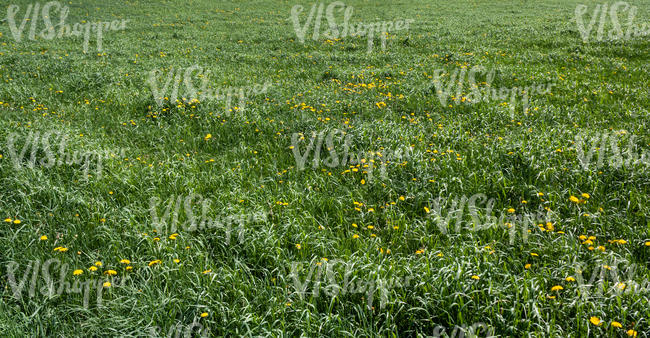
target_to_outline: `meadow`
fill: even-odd
[[[650,337],[650,115],[650,3],[640,0],[622,3],[573,0],[344,1],[320,2],[263,1],[158,0],[40,2],[57,29],[51,31],[31,0],[8,0],[0,10],[0,134],[0,335],[4,337],[197,336],[459,337],[465,335],[511,337]],[[635,26],[618,35],[617,24]]]

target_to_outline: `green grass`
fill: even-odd
[[[82,37],[15,42],[6,20],[0,24],[0,219],[11,219],[0,224],[0,335],[5,336],[146,336],[158,328],[162,334],[197,323],[216,336],[432,336],[440,325],[449,335],[454,327],[485,323],[499,336],[625,336],[628,329],[650,336],[650,290],[617,294],[613,272],[600,276],[601,266],[609,265],[627,285],[647,285],[650,274],[650,183],[648,162],[625,166],[609,165],[609,140],[603,167],[582,167],[575,140],[605,133],[625,150],[632,141],[639,155],[649,151],[650,61],[648,38],[584,43],[573,17],[579,1],[564,0],[344,2],[354,8],[352,23],[414,19],[409,30],[390,34],[385,52],[376,40],[372,53],[367,53],[365,38],[351,37],[328,42],[326,37],[298,43],[290,18],[293,1],[98,1],[66,2],[70,9],[67,22],[129,20],[126,30],[105,32],[102,54],[91,39],[89,52],[84,54]],[[146,81],[151,71],[196,65],[210,70],[212,87],[233,87],[272,82],[267,93],[249,97],[245,110],[226,114],[220,101],[158,106]],[[496,71],[492,87],[507,88],[554,83],[550,94],[532,96],[529,112],[511,111],[499,101],[441,106],[432,80],[436,68],[449,73],[473,65]],[[291,142],[293,133],[303,133],[302,152],[313,133],[343,130],[351,137],[351,154],[409,149],[408,158],[386,164],[386,176],[372,176],[341,166],[298,169]],[[500,224],[472,231],[471,216],[465,208],[463,228],[456,232],[454,220],[445,231],[433,218],[435,201],[442,196],[442,217],[458,211],[451,202],[480,193],[495,202],[490,212],[480,208],[480,216],[525,215],[544,209],[555,230],[543,231],[532,225],[526,241]],[[206,217],[223,219],[258,214],[266,216],[229,232],[227,222],[194,231],[156,231],[149,199],[160,199],[159,216],[169,201],[199,193],[209,204]],[[7,140],[13,137],[18,154],[34,134],[55,133],[49,143],[58,155],[59,135],[66,136],[66,154],[107,153],[100,176],[92,163],[86,177],[82,162],[29,168],[30,148],[17,169]],[[100,308],[94,288],[85,308],[83,294],[67,292],[49,297],[38,291],[46,283],[39,273],[36,293],[30,297],[31,272],[19,297],[15,297],[9,277],[13,261],[20,266],[13,273],[19,281],[30,263],[53,258],[58,262],[48,270],[58,283],[62,271],[66,282],[114,282],[102,291]],[[346,274],[355,286],[392,280],[406,283],[374,292],[370,305],[368,292],[324,293],[328,263],[332,278],[342,287]],[[650,6],[642,0],[630,0],[638,8],[636,23],[650,21]],[[582,290],[574,268],[582,264],[584,283],[595,273],[597,286]],[[296,291],[312,267],[321,289],[308,280],[303,298]],[[192,201],[194,217],[201,214],[201,198]],[[33,155],[38,160],[49,158],[42,145]],[[30,1],[17,1],[21,20]],[[181,205],[179,223],[192,218]],[[604,322],[599,327],[589,322],[592,316]],[[103,264],[95,271],[87,270],[98,260]],[[572,203],[569,196],[583,198],[585,203]],[[597,237],[585,245],[581,235]],[[337,153],[344,142],[334,139]]]

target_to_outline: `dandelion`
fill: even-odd
[[[295,246],[299,251],[301,248],[301,244],[296,244]]]
[[[399,199],[400,201],[404,201],[405,199],[405,197],[404,196],[400,196]]]
[[[626,330],[627,335],[633,337],[637,337],[637,331],[631,329],[627,331]]]
[[[572,195],[571,195],[569,199],[569,200],[574,203],[578,203],[581,201],[578,198]]]
[[[44,235],[40,237],[40,240],[43,241],[47,240],[49,238],[45,235]]]
[[[622,328],[622,324],[616,321],[613,321],[611,324],[611,326],[618,328]]]
[[[598,317],[592,316],[589,321],[594,325],[597,326],[601,325],[601,321]]]
[[[591,196],[587,193],[582,193],[581,196],[586,199],[589,199],[590,197]]]
[[[531,265],[530,263],[526,264],[525,264],[524,268],[526,269],[530,269]]]
[[[207,270],[205,270],[204,269],[203,274],[207,274],[213,271],[210,269]]]
[[[130,264],[131,262],[131,261],[127,259],[124,259],[120,260],[120,263],[125,264]]]
[[[368,225],[367,228],[371,230],[374,229],[374,226],[370,225]]]
[[[90,266],[88,270],[90,270],[92,272],[96,271],[99,269],[95,266]]]
[[[132,266],[128,266],[124,269],[127,271],[130,271],[134,268]]]
[[[355,234],[351,237],[353,237],[353,239],[358,239],[359,237],[359,235]]]
[[[12,219],[10,218],[6,218],[4,221],[8,223],[11,223],[12,221]]]
[[[208,313],[206,312],[204,312],[199,315],[201,316],[199,317],[204,318],[208,316]]]
[[[557,286],[553,286],[551,289],[551,291],[559,291],[563,290],[563,287],[562,286],[556,285]]]
[[[204,138],[205,142],[206,141],[212,138],[212,136],[209,132]]]
[[[475,280],[479,280],[480,278],[480,277],[476,275],[472,275],[471,278]]]
[[[107,281],[108,282],[104,282],[103,285],[103,287],[107,288],[111,287],[112,284],[111,283]]]
[[[430,213],[430,209],[425,206],[424,209],[426,213]]]
[[[77,269],[73,271],[73,275],[75,275],[75,276],[83,274],[83,270],[79,269]]]
[[[108,270],[103,273],[111,276],[117,275],[117,272],[114,270]]]
[[[12,222],[15,224],[20,224],[21,222],[21,221],[17,219]]]
[[[514,213],[515,211],[515,209],[514,208],[510,208],[506,211],[509,213]]]
[[[180,259],[174,259],[173,262],[176,263],[180,263]]]
[[[176,233],[174,233],[170,235],[169,238],[169,239],[174,240],[176,240],[176,237],[180,234]]]
[[[568,277],[567,278],[566,276],[565,281],[570,282],[575,282],[575,278],[570,276]]]
[[[150,267],[156,264],[160,264],[161,262],[161,260],[154,260],[148,263],[149,268]]]

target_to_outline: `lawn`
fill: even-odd
[[[406,336],[599,337],[650,336],[650,4],[646,1],[609,2],[561,0],[360,1],[331,2],[164,0],[38,2],[13,0],[0,6],[0,205],[0,336],[43,336]]]

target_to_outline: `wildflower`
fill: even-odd
[[[111,287],[111,283],[107,281],[108,282],[104,282],[103,284],[103,288],[104,287],[108,288]]]
[[[367,228],[371,230],[374,229],[374,226],[370,225],[368,225]]]
[[[117,272],[114,270],[108,270],[103,273],[106,274],[113,276],[113,275],[117,275]]]
[[[531,256],[537,257],[539,255],[537,253],[531,252],[531,254],[530,252]]]
[[[613,321],[611,324],[611,326],[618,328],[622,328],[622,324],[616,321]]]
[[[404,201],[405,199],[405,197],[404,196],[400,196],[399,199],[400,201]]]
[[[129,271],[133,269],[133,267],[132,266],[128,266],[124,269],[127,271]]]
[[[21,221],[17,219],[12,222],[15,224],[20,224],[21,222]]]
[[[637,331],[631,329],[626,332],[628,336],[635,337],[637,337]]]
[[[45,235],[44,235],[40,237],[40,240],[43,241],[48,239],[49,238]]]
[[[126,259],[122,259],[121,261],[120,259],[120,263],[125,264],[129,264],[131,263],[130,260]]]
[[[101,267],[103,265],[101,261],[98,261],[93,264],[99,267]]]
[[[351,237],[353,237],[353,239],[358,239],[359,237],[359,235],[355,234]]]
[[[150,262],[149,261],[148,266],[152,266],[156,264],[160,264],[161,262],[161,260],[154,260]]]
[[[476,275],[472,275],[471,278],[475,280],[479,280],[480,278],[480,277]]]
[[[510,208],[506,211],[509,213],[514,213],[515,211],[515,209],[514,208]]]
[[[591,318],[590,316],[590,321],[593,325],[597,326],[601,325],[601,321],[598,317],[592,316]]]
[[[204,318],[208,316],[208,313],[206,312],[204,312],[199,315],[201,316],[199,317]]]
[[[525,264],[524,268],[526,269],[530,269],[531,265],[530,263],[526,264]]]
[[[213,270],[209,269],[207,270],[205,270],[204,269],[203,274],[207,274],[211,272]]]
[[[566,276],[565,281],[570,282],[575,282],[575,278],[570,276],[568,277],[567,278]]]
[[[169,239],[174,240],[176,240],[176,237],[180,234],[176,233],[174,233],[170,235],[169,238]]]
[[[94,271],[92,272],[97,271],[98,268],[96,266],[92,266],[87,270]]]
[[[553,286],[551,289],[551,291],[559,291],[563,290],[563,287],[562,286],[556,285],[557,286]]]
[[[212,136],[209,132],[204,138],[205,142],[206,141],[212,138]]]
[[[301,244],[296,244],[295,246],[299,251],[301,248]]]
[[[8,223],[11,223],[12,221],[12,219],[10,218],[6,218],[4,221]]]
[[[430,209],[425,206],[424,209],[426,213],[430,213]]]
[[[591,196],[587,193],[582,193],[581,196],[586,199],[589,199],[590,197]]]
[[[73,275],[79,275],[83,274],[83,270],[79,269],[77,269],[73,271]]]
[[[180,259],[174,259],[174,261],[173,259],[174,263],[180,263]]]
[[[569,199],[569,200],[574,203],[578,203],[581,201],[578,198],[572,195],[571,195]]]

